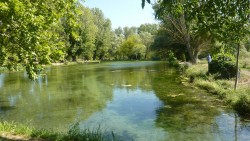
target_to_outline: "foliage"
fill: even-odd
[[[167,56],[169,65],[172,66],[173,66],[177,67],[179,64],[178,60],[177,59],[172,51],[169,51]]]
[[[5,0],[0,2],[0,36],[0,57],[0,66],[10,66],[9,69],[14,69],[19,65],[25,66],[30,78],[33,79],[37,78],[38,68],[43,65],[51,63],[51,55],[52,51],[55,51],[58,46],[58,44],[54,42],[58,41],[57,37],[58,33],[55,33],[54,27],[60,24],[59,18],[65,13],[66,9],[65,5],[74,5],[76,1],[64,1],[66,0],[50,1],[49,0],[41,1],[18,0],[10,1]]]
[[[161,0],[155,5],[156,13],[157,17],[163,21],[167,21],[171,24],[167,24],[168,26],[171,25],[176,30],[169,30],[174,37],[178,37],[178,41],[184,40],[182,42],[186,45],[188,52],[192,62],[195,63],[195,59],[199,53],[200,45],[204,45],[202,42],[211,40],[211,39],[220,41],[226,43],[229,41],[239,43],[245,36],[249,34],[249,20],[250,10],[249,12],[250,2],[247,0],[242,0],[244,1],[236,0],[230,1],[226,0],[216,1],[213,0],[203,1],[192,0],[188,1],[175,1]],[[145,0],[142,0],[142,6],[146,5],[145,4]],[[194,38],[196,43],[192,43]],[[146,2],[150,3],[150,0]]]
[[[160,1],[154,5],[154,9],[156,13],[156,16],[161,22],[162,31],[165,32],[168,38],[169,42],[167,47],[172,47],[168,49],[175,50],[179,50],[179,55],[177,56],[184,56],[185,53],[185,57],[181,60],[183,60],[186,58],[193,63],[197,63],[198,56],[203,49],[211,47],[211,37],[209,33],[202,30],[197,30],[198,28],[197,20],[194,18],[190,18],[190,15],[192,15],[192,11],[190,11],[189,2],[191,1],[168,1],[162,0],[164,1]],[[182,49],[182,53],[180,53],[181,51]]]
[[[250,56],[250,52],[248,51],[244,48],[243,47],[240,51],[241,55],[240,59],[241,61],[241,67],[247,69],[245,68],[250,69],[250,59],[249,61]]]
[[[140,34],[142,32],[147,32],[151,34],[152,35],[156,35],[159,29],[159,28],[158,24],[143,24],[139,26],[138,29],[138,34]]]
[[[143,9],[145,5],[145,1],[147,1],[149,4],[150,2],[150,0],[142,0],[142,4],[141,5]]]
[[[216,38],[224,42],[231,41],[238,42],[243,39],[245,35],[248,34],[249,28],[248,29],[249,17],[250,11],[249,10],[250,2],[247,0],[239,1],[241,0],[226,1],[228,0],[223,0],[221,1],[210,1],[206,3],[205,2],[204,8],[203,6],[201,10],[195,10],[194,12],[199,19],[200,27],[210,31]]]
[[[154,40],[150,48],[151,48],[151,50],[156,52],[157,58],[166,59],[167,53],[167,52],[171,46],[172,43],[171,38],[165,31],[163,31],[162,27],[160,27],[157,33],[154,38]]]
[[[217,75],[207,75],[206,71],[207,66],[205,62],[204,60],[204,62],[197,64],[199,65],[194,65],[188,68],[184,75],[183,73],[182,79],[183,83],[187,85],[191,85],[205,90],[211,93],[216,95],[224,101],[229,104],[242,116],[249,116],[250,112],[250,99],[248,95],[246,94],[250,92],[250,90],[248,86],[249,85],[241,86],[238,91],[233,91],[233,81],[229,79],[230,80],[226,80],[216,79]],[[241,74],[242,79],[249,79],[249,75],[245,74]],[[188,83],[189,79],[187,79],[191,77],[195,78],[194,79],[193,83]],[[241,73],[245,73],[247,72],[243,72]]]
[[[139,34],[139,35],[141,39],[142,44],[145,46],[145,53],[144,57],[140,57],[143,58],[146,60],[149,59],[150,55],[149,57],[150,48],[153,42],[153,35],[148,32],[142,32],[142,30]]]
[[[142,44],[139,36],[133,35],[135,36],[132,36],[128,37],[128,39],[124,41],[121,45],[120,51],[122,56],[123,56],[123,59],[127,59],[131,60],[135,59],[135,60],[143,58],[145,55],[145,49],[146,49],[144,45]]]
[[[158,29],[158,25],[156,24],[143,24],[139,26],[141,27],[123,27],[125,28],[118,27],[118,28],[114,30],[114,37],[112,45],[112,50],[110,50],[110,54],[113,54],[117,60],[125,60],[129,59],[129,60],[133,59],[140,60],[147,60],[152,58],[152,54],[151,46]],[[131,44],[131,39],[134,40],[135,44],[132,44],[128,45],[129,41]],[[125,52],[126,50],[131,52]],[[128,46],[132,49],[127,49],[129,48]],[[127,47],[124,47],[124,45],[127,46]]]
[[[80,4],[79,3],[78,9],[79,13],[77,16],[79,27],[78,31],[79,35],[79,41],[77,45],[75,47],[75,55],[78,57],[82,57],[83,59],[92,60],[93,56],[93,53],[95,49],[95,42],[97,31],[97,26],[94,22],[94,16],[92,13],[91,9],[85,7]]]
[[[117,32],[113,32],[111,26],[111,21],[105,17],[102,11],[97,8],[91,9],[84,6],[81,0],[66,0],[50,1],[48,0],[42,1],[16,0],[12,1],[4,0],[0,2],[0,67],[9,69],[11,71],[15,71],[21,68],[25,68],[30,79],[37,79],[39,74],[42,72],[44,66],[51,63],[70,61],[76,61],[80,58],[86,60],[94,60],[98,59],[103,60],[121,60],[124,55],[121,48],[122,43],[131,36],[137,36],[140,44],[136,43],[130,51],[129,55],[125,57],[132,59],[148,59],[150,52],[149,48],[153,39],[153,35],[157,29],[157,25],[153,24],[146,24],[139,27],[126,27],[118,29]]]
[[[78,9],[77,8],[76,4],[74,5],[66,5],[65,8],[65,13],[62,17],[62,23],[64,31],[65,37],[66,35],[66,40],[68,44],[67,47],[67,57],[72,59],[72,61],[76,61],[76,54],[78,45],[80,41],[79,30],[79,26],[80,26],[78,21],[79,19],[77,17],[79,13]]]
[[[245,93],[245,95],[242,95],[240,96],[238,102],[237,100],[233,106],[234,108],[238,113],[239,114],[242,116],[249,116],[250,114],[250,100],[249,95],[248,97]]]
[[[233,106],[234,108],[238,113],[239,114],[243,116],[249,116],[250,112],[250,100],[249,96],[245,95],[241,95],[239,98],[239,100],[235,102],[235,104]]]
[[[94,16],[94,22],[97,27],[97,31],[95,41],[95,49],[93,53],[93,58],[94,60],[98,59],[102,60],[106,58],[108,53],[109,48],[113,47],[112,46],[111,42],[113,34],[111,31],[111,22],[110,20],[105,18],[103,13],[100,9],[97,8],[91,9]]]
[[[213,61],[209,63],[209,70],[208,72],[212,74],[218,74],[218,76],[216,77],[221,78],[228,79],[234,77],[235,77],[237,68],[236,69],[235,60],[234,56],[233,56],[229,54],[221,54],[223,53],[215,55],[214,55],[212,60]]]
[[[184,44],[176,42],[173,38],[171,34],[165,30],[168,28],[163,25],[161,25],[159,29],[157,34],[155,35],[154,40],[150,47],[150,49],[157,52],[157,56],[161,58],[166,58],[167,54],[166,52],[171,51],[172,51],[178,60],[185,62],[190,60],[190,58],[186,49],[186,47]]]

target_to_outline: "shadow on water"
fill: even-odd
[[[94,113],[99,111],[105,107],[108,101],[112,100],[112,87],[103,84],[96,80],[98,76],[94,70],[90,71],[86,71],[78,65],[79,66],[63,67],[52,67],[46,71],[47,76],[43,76],[36,81],[31,81],[24,77],[24,72],[15,73],[7,75],[0,80],[2,83],[2,88],[0,88],[0,99],[4,102],[0,104],[0,112],[5,113],[0,115],[0,118],[8,121],[23,122],[30,122],[30,124],[40,128],[58,128],[63,130],[76,120],[84,120]]]
[[[1,104],[0,109],[0,114],[2,112],[6,112],[10,110],[13,110],[17,107],[13,106],[2,106]]]
[[[16,108],[16,106],[10,106],[9,102],[6,100],[1,100],[0,103],[0,113],[5,113],[11,110],[17,109]]]
[[[203,91],[198,90],[183,86],[179,83],[177,79],[179,77],[175,73],[170,71],[170,72],[160,74],[154,78],[152,87],[154,90],[156,95],[164,104],[164,106],[160,107],[156,110],[157,117],[155,121],[157,126],[162,128],[168,132],[168,139],[172,141],[185,140],[201,140],[205,141],[214,140],[242,140],[249,139],[249,135],[245,133],[249,127],[243,127],[244,123],[240,122],[239,117],[232,111],[226,108],[225,107],[222,102],[215,97],[212,96]]]

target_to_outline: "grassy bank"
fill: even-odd
[[[21,141],[109,141],[111,140],[115,141],[122,140],[115,137],[115,136],[113,132],[109,133],[105,132],[102,132],[100,128],[94,129],[95,130],[84,129],[80,129],[79,124],[80,123],[76,123],[71,126],[70,127],[68,131],[64,133],[60,132],[56,132],[52,130],[38,129],[33,128],[25,125],[14,123],[4,122],[0,122],[0,140],[5,140],[12,141],[16,140]]]
[[[240,115],[245,116],[250,116],[250,70],[248,69],[241,68],[241,73],[237,91],[234,91],[234,79],[227,80],[215,79],[215,77],[216,76],[207,74],[208,68],[207,62],[205,61],[200,61],[197,65],[193,65],[188,68],[183,74],[181,78],[182,82],[184,85],[188,85],[196,88],[203,89],[207,90],[210,93],[216,95],[228,104],[237,111]]]

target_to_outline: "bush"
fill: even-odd
[[[179,66],[179,63],[177,59],[172,51],[169,51],[167,55],[168,59],[168,62],[170,66],[177,67]]]
[[[220,53],[213,57],[212,63],[211,61],[209,64],[209,73],[214,74],[218,74],[217,78],[225,79],[229,79],[236,76],[237,69],[235,61],[235,59],[232,55],[228,54],[222,54]]]
[[[244,116],[245,116],[249,115],[250,111],[250,101],[249,97],[248,97],[245,95],[241,95],[238,101],[236,101],[236,102],[233,106],[236,111],[237,111],[239,115]]]

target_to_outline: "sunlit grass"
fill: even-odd
[[[116,137],[114,133],[112,131],[111,133],[103,132],[100,127],[92,130],[88,129],[81,129],[78,122],[73,124],[66,133],[60,132],[56,132],[52,130],[40,129],[36,129],[25,125],[12,122],[0,122],[0,139],[11,140],[33,140],[54,141],[108,141],[112,140],[113,141],[117,141],[121,140],[120,138]]]
[[[0,122],[0,131],[3,131],[11,133],[20,134],[25,134],[23,133],[30,135],[31,135],[31,134],[33,130],[33,129],[21,124],[17,124],[13,122],[8,122],[4,121],[6,122]]]
[[[183,78],[182,79],[186,81],[188,81],[184,84],[192,85],[199,88],[206,90],[210,93],[217,95],[227,103],[233,107],[239,114],[244,116],[246,115],[250,115],[250,87],[249,89],[250,81],[250,71],[246,68],[241,71],[240,81],[238,87],[237,91],[234,91],[234,79],[225,80],[215,79],[216,75],[211,75],[207,73],[208,69],[207,63],[203,61],[199,63],[188,68]]]
[[[242,49],[240,53],[240,66],[245,69],[250,69],[250,60],[249,57],[250,59],[250,54],[247,50],[243,49]]]

